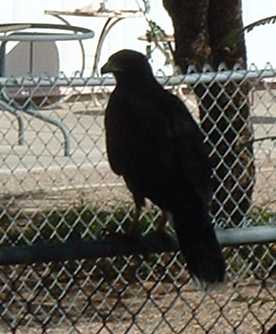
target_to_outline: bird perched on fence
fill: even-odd
[[[268,334],[276,334],[276,324],[274,324],[269,330],[267,333]]]
[[[211,175],[211,169],[203,139],[202,133],[186,107],[180,99],[163,88],[154,77],[152,70],[145,56],[138,52],[131,50],[121,50],[110,57],[108,61],[101,69],[102,74],[110,72],[115,76],[116,86],[110,97],[105,114],[106,139],[107,153],[112,170],[123,177],[127,186],[132,193],[138,212],[147,198],[171,216],[178,240],[180,249],[186,261],[189,272],[201,282],[213,283],[223,281],[225,273],[225,264],[219,244],[209,218],[208,209],[212,194]]]

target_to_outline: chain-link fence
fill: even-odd
[[[214,222],[226,233],[234,233],[232,239],[224,249],[224,255],[227,261],[227,280],[222,286],[203,292],[193,285],[180,255],[167,243],[155,237],[153,223],[160,217],[157,208],[148,205],[140,220],[141,240],[158,242],[147,255],[125,239],[122,234],[131,220],[133,208],[132,199],[122,180],[112,173],[106,161],[103,120],[107,99],[114,86],[113,78],[75,78],[0,78],[0,154],[1,158],[0,177],[0,299],[0,333],[206,333],[265,333],[276,321],[275,281],[276,269],[275,226],[276,173],[275,139],[276,133],[276,88],[274,80],[276,74],[271,67],[259,72],[256,68],[250,70],[192,73],[184,77],[160,78],[164,85],[183,99],[194,116],[201,123],[215,166],[214,179],[216,184],[212,212]],[[242,230],[238,238],[232,225]],[[251,231],[249,239],[242,238]],[[252,225],[260,230],[252,230]]]

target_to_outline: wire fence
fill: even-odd
[[[42,77],[0,78],[0,264],[0,332],[7,333],[185,333],[265,333],[276,321],[276,239],[275,235],[276,169],[275,143],[276,133],[276,73],[271,66],[263,70],[255,69],[211,72],[208,68],[204,73],[190,73],[185,76],[158,78],[163,85],[184,100],[194,117],[201,124],[215,169],[214,174],[215,191],[212,208],[212,216],[221,242],[225,245],[224,253],[227,263],[227,280],[222,286],[203,291],[194,285],[185,268],[185,264],[172,239],[160,240],[154,233],[154,224],[160,213],[149,202],[140,219],[141,240],[134,243],[123,238],[123,233],[131,220],[134,208],[131,197],[122,180],[111,172],[106,158],[103,120],[106,103],[114,85],[113,78],[84,78],[78,75],[71,79],[61,75],[57,78]],[[168,232],[174,233],[169,225]]]

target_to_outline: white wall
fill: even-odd
[[[246,38],[248,59],[248,63],[255,63],[258,67],[263,68],[267,62],[269,62],[276,67],[276,23],[274,24],[270,24],[263,26],[257,27],[251,32],[246,34]],[[243,10],[244,24],[246,25],[262,18],[271,16],[276,14],[276,0],[243,0]]]
[[[21,22],[32,22],[61,23],[57,18],[44,14],[44,10],[63,10],[80,8],[101,0],[46,0],[42,1],[34,0],[10,0],[8,1],[0,1],[0,23]],[[106,40],[103,49],[101,63],[103,63],[110,54],[122,48],[133,48],[141,51],[145,51],[145,42],[138,41],[138,37],[144,34],[147,28],[146,21],[142,18],[131,18],[122,21],[114,28]],[[246,36],[248,51],[248,59],[249,63],[254,62],[261,67],[268,61],[275,64],[276,48],[275,38],[276,34],[276,24],[257,28],[252,32]],[[74,17],[68,16],[64,18],[69,20],[71,24],[86,27],[95,31],[95,38],[84,42],[85,46],[87,66],[87,70],[85,74],[89,75],[91,73],[93,57],[97,39],[100,31],[105,21],[98,18]],[[68,75],[80,69],[80,49],[77,42],[59,42],[58,46],[60,58],[60,70],[64,71]],[[244,23],[247,24],[259,18],[275,14],[276,15],[276,0],[263,0],[260,4],[260,0],[243,0]],[[162,0],[152,0],[151,3],[152,8],[151,15],[153,19],[165,29],[168,33],[172,32],[171,21],[162,5]],[[108,8],[137,8],[136,0],[108,0]],[[154,62],[155,69],[163,65],[163,58],[156,55]]]

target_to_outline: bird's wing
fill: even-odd
[[[124,163],[126,154],[125,150],[125,146],[128,141],[128,130],[127,121],[124,117],[123,110],[127,107],[127,103],[120,98],[120,94],[116,90],[111,94],[105,113],[105,127],[106,145],[107,155],[112,171],[118,175],[124,175],[125,168],[126,168]]]
[[[138,172],[139,167],[141,175],[143,171],[143,167],[147,168],[147,174],[150,174],[150,168],[157,165],[161,168],[171,163],[171,159],[172,149],[166,146],[173,144],[167,140],[168,138],[167,132],[171,129],[168,128],[166,115],[159,111],[155,101],[150,94],[144,94],[140,96],[136,96],[132,95],[128,92],[116,91],[114,95],[110,98],[105,118],[107,153],[112,170],[117,174],[125,176],[133,171]],[[140,160],[143,156],[143,161]]]
[[[188,176],[188,181],[194,186],[197,193],[203,200],[208,202],[211,200],[212,192],[211,176],[212,174],[211,164],[208,157],[207,148],[204,143],[203,135],[195,121],[190,114],[188,110],[181,100],[175,96],[171,95],[170,109],[172,116],[172,129],[175,152],[177,161],[180,164],[184,174]]]
[[[203,137],[200,130],[185,106],[177,97],[163,90],[159,90],[156,94],[150,94],[142,89],[138,97],[127,92],[117,90],[111,97],[106,112],[105,124],[106,128],[106,140],[108,157],[112,170],[130,180],[141,178],[145,182],[166,183],[167,176],[181,173],[181,178],[192,185],[202,200],[209,202],[212,193],[210,181],[211,171],[207,153],[203,144]]]

